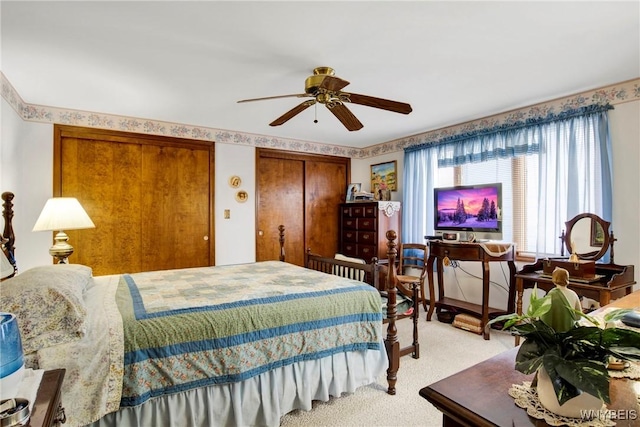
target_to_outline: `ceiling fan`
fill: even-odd
[[[275,96],[241,100],[237,103],[292,97],[305,98],[312,98],[303,102],[285,113],[269,124],[271,126],[278,126],[283,124],[316,103],[324,104],[349,131],[355,131],[360,129],[364,126],[347,107],[346,103],[358,104],[404,114],[409,114],[412,110],[410,104],[353,93],[343,92],[343,88],[349,85],[348,81],[335,77],[335,70],[329,67],[318,67],[313,70],[313,75],[305,79],[305,93]]]

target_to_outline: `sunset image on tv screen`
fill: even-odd
[[[447,228],[494,229],[499,227],[498,222],[500,218],[500,208],[498,205],[498,187],[480,187],[478,188],[472,188],[441,190],[437,194],[437,226],[440,228]]]

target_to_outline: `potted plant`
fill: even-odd
[[[623,360],[640,360],[640,333],[629,329],[612,327],[605,328],[600,326],[598,321],[579,310],[571,302],[575,293],[564,286],[558,286],[543,297],[537,297],[536,287],[531,295],[530,304],[526,313],[522,315],[512,314],[497,317],[488,324],[503,322],[503,329],[525,338],[516,356],[515,369],[525,374],[537,373],[531,386],[537,388],[540,403],[549,411],[568,417],[580,417],[586,409],[601,409],[604,403],[610,403],[608,362],[612,359]],[[612,322],[629,310],[619,310],[609,313],[605,318],[605,322]],[[543,391],[552,387],[553,391],[550,396]]]

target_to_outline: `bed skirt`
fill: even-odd
[[[342,353],[316,360],[296,363],[269,371],[242,382],[205,387],[152,399],[136,407],[128,407],[107,415],[90,426],[96,427],[135,426],[212,426],[278,426],[282,416],[296,409],[311,410],[313,400],[328,401],[330,397],[353,392],[359,387],[374,383],[389,367],[383,344],[382,349]]]

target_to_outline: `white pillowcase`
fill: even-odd
[[[342,261],[350,262],[358,264],[366,264],[365,260],[356,258],[348,257],[341,254],[335,254],[334,259]],[[365,271],[360,270],[357,280],[365,281]],[[334,265],[333,270],[333,275],[340,275],[339,270],[341,266]]]

